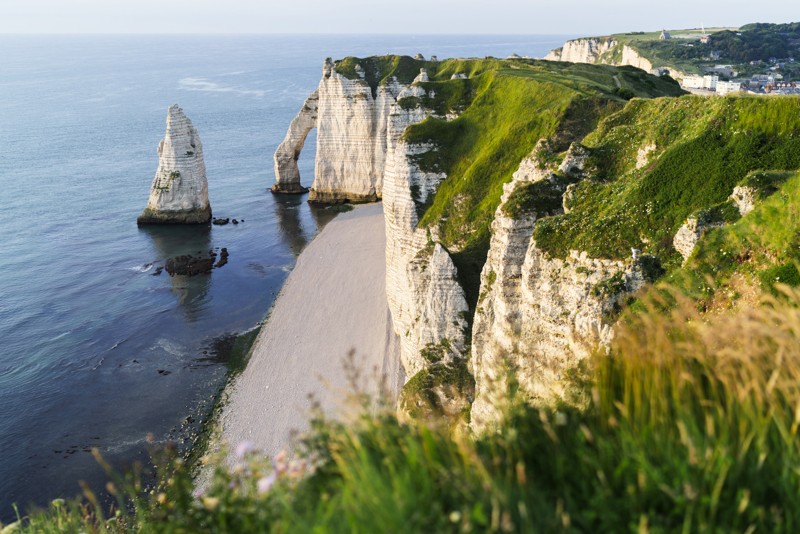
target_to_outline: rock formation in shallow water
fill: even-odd
[[[168,109],[166,133],[158,148],[159,164],[153,181],[147,206],[137,220],[137,224],[205,224],[211,220],[211,209],[208,197],[208,186],[201,142],[197,131],[178,105],[173,105]]]
[[[308,188],[301,186],[300,175],[297,162],[309,132],[317,126],[317,117],[319,96],[318,91],[314,91],[307,99],[297,116],[293,119],[284,140],[279,146],[274,155],[274,166],[276,182],[271,189],[274,193],[284,193],[293,194],[306,192]]]

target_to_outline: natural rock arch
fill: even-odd
[[[272,192],[277,193],[297,194],[307,192],[308,188],[301,186],[299,169],[297,163],[309,132],[317,126],[318,106],[319,97],[318,91],[314,91],[306,100],[302,108],[298,114],[292,121],[284,139],[278,147],[274,155],[274,167],[276,182],[272,187]]]

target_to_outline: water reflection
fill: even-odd
[[[301,218],[301,208],[306,201],[307,194],[289,195],[282,194],[280,195],[274,195],[274,211],[278,224],[281,240],[292,251],[295,256],[299,255],[308,242],[303,226]]]
[[[157,260],[156,267],[163,267],[169,258],[182,255],[206,256],[211,248],[211,227],[206,225],[187,226],[175,225],[154,225],[141,227],[139,231],[147,234],[150,238]],[[180,275],[170,276],[165,271],[160,275],[169,279],[178,304],[185,313],[187,320],[192,321],[198,318],[200,313],[204,308],[205,299],[211,284],[211,274],[200,274],[192,277]]]
[[[331,221],[335,218],[338,212],[331,206],[327,206],[315,204],[309,204],[309,210],[319,232]]]

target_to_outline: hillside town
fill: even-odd
[[[771,57],[767,60],[752,60],[743,65],[723,64],[701,67],[706,74],[696,75],[685,75],[678,80],[683,88],[695,94],[724,96],[733,93],[740,93],[770,95],[800,94],[800,83],[792,80],[790,76],[785,77],[783,71],[797,69],[797,64],[794,57],[780,58]],[[714,38],[703,31],[699,38],[699,43],[712,46]],[[707,59],[712,60],[724,59],[720,50],[712,50]],[[662,41],[675,39],[670,33],[665,30],[658,37]],[[682,46],[693,47],[694,42],[685,42]]]

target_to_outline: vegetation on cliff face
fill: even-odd
[[[619,332],[610,355],[597,355],[575,395],[585,400],[585,408],[530,408],[510,401],[499,431],[479,437],[454,436],[446,429],[419,422],[401,423],[388,411],[364,417],[349,427],[317,419],[307,441],[303,458],[290,462],[282,455],[268,460],[242,447],[234,470],[219,469],[203,493],[194,489],[190,467],[179,462],[164,468],[159,484],[144,494],[134,478],[116,478],[111,486],[122,504],[135,501],[135,508],[120,506],[119,513],[104,514],[91,496],[85,506],[59,501],[46,511],[24,517],[20,532],[513,532],[532,531],[599,532],[750,531],[795,532],[800,524],[800,422],[796,413],[800,400],[800,294],[789,292],[782,298],[735,314],[701,317],[690,303],[665,316],[656,303]]]
[[[757,172],[745,179],[745,183],[757,182],[773,193],[756,206],[753,211],[733,224],[711,231],[700,240],[685,266],[670,274],[664,281],[680,288],[695,300],[701,310],[725,310],[743,302],[750,306],[762,293],[777,294],[779,285],[800,286],[800,274],[796,268],[800,263],[800,173],[771,173]]]
[[[756,169],[779,170],[800,168],[800,98],[733,97],[712,99],[686,96],[680,98],[631,101],[624,110],[607,118],[583,142],[592,152],[593,178],[582,182],[575,190],[570,213],[546,219],[537,224],[534,237],[539,247],[555,256],[565,256],[570,249],[587,251],[593,257],[623,259],[629,256],[632,247],[657,256],[665,266],[677,267],[680,258],[672,246],[672,237],[690,214],[725,202],[735,186]],[[645,160],[638,165],[640,151],[646,151]]]
[[[354,66],[359,65],[365,70],[365,82],[376,87],[395,76],[401,82],[409,83],[425,67],[430,79],[424,86],[434,97],[404,99],[399,105],[410,107],[422,105],[434,111],[435,116],[408,128],[404,137],[412,143],[431,143],[434,149],[415,158],[424,171],[445,172],[448,177],[424,206],[420,206],[421,226],[438,226],[441,242],[450,250],[473,308],[477,299],[480,273],[488,248],[490,223],[499,202],[503,184],[508,182],[521,161],[543,137],[551,138],[556,152],[564,152],[571,143],[595,129],[600,119],[622,108],[630,97],[678,96],[683,93],[674,81],[649,75],[635,68],[600,65],[558,65],[544,61],[520,59],[501,60],[493,58],[428,62],[393,56],[378,58],[348,58],[337,63],[337,71],[354,79],[359,78]],[[450,79],[453,74],[465,74],[469,79]]]

